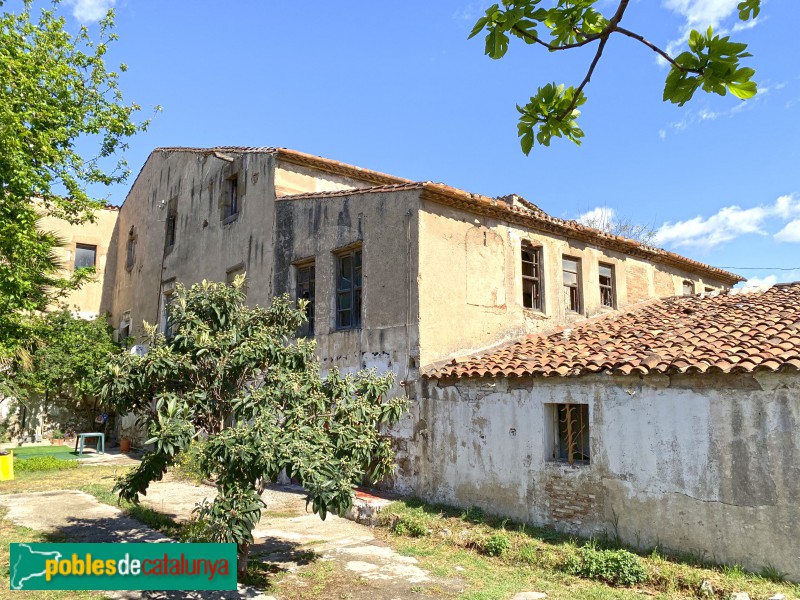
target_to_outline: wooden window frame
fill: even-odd
[[[616,289],[616,278],[615,267],[613,264],[600,262],[598,265],[598,281],[600,297],[600,302],[601,306],[614,309],[617,308]],[[608,268],[610,274],[607,278],[608,282],[604,283],[604,276],[601,271]]]
[[[295,265],[295,300],[304,299],[309,300],[306,311],[307,322],[303,325],[298,333],[299,337],[313,337],[315,334],[315,304],[316,266],[315,261],[306,261]]]
[[[522,304],[524,308],[540,311],[544,309],[543,294],[542,261],[542,247],[533,244],[529,241],[525,240],[521,242],[521,268],[522,290]],[[526,294],[525,292],[528,285],[531,289],[530,300],[530,306],[526,301]],[[526,266],[530,265],[530,271],[531,275],[526,275]],[[529,253],[532,260],[526,260],[526,253]]]
[[[591,461],[590,417],[588,404],[568,403],[553,403],[548,405],[550,413],[552,430],[552,445],[549,458],[551,462],[588,466]]]
[[[363,253],[361,245],[335,253],[335,286],[336,296],[335,327],[336,331],[358,329],[362,328],[363,296]],[[350,258],[350,268],[347,274],[343,274],[344,262]],[[348,298],[349,307],[342,309],[343,299]],[[346,287],[342,284],[346,280],[345,275],[349,276],[350,285]],[[349,322],[345,324],[344,315],[349,315]]]
[[[576,257],[566,255],[562,255],[562,281],[563,289],[570,289],[569,296],[570,302],[565,304],[566,312],[583,313],[582,271],[581,259]],[[565,261],[570,261],[575,263],[575,277],[576,283],[573,285],[566,283],[565,273],[574,273],[565,268]],[[574,292],[575,307],[571,307]]]

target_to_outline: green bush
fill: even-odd
[[[58,470],[66,470],[79,467],[77,461],[67,460],[60,460],[52,456],[37,456],[27,459],[15,459],[14,464],[14,470],[21,472],[47,471]]]
[[[463,512],[461,516],[462,520],[478,524],[482,523],[484,519],[485,514],[482,508],[475,506],[470,507],[470,508]]]
[[[205,543],[213,541],[213,537],[208,524],[206,521],[194,518],[186,522],[181,531],[179,538],[179,542],[194,543]]]
[[[64,434],[60,429],[57,429],[52,432],[51,438],[54,440],[59,440],[64,439],[65,435]]]
[[[489,537],[483,545],[483,549],[486,554],[490,556],[502,556],[511,546],[511,542],[507,534],[503,533],[496,533]]]
[[[190,445],[189,449],[182,452],[178,455],[175,463],[174,472],[177,476],[183,479],[188,479],[199,483],[203,481],[206,477],[199,467],[199,462],[205,443],[197,440],[193,440]]]
[[[592,546],[584,546],[574,555],[568,558],[565,564],[565,569],[568,573],[589,579],[598,580],[614,585],[629,586],[644,582],[647,578],[647,573],[639,557],[625,550],[599,550]]]
[[[397,535],[407,535],[413,537],[423,537],[428,535],[428,527],[421,521],[407,516],[403,516],[396,520],[391,527],[391,531]]]

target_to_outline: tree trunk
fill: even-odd
[[[250,543],[240,543],[237,547],[237,579],[241,579],[246,572],[248,563],[250,547]]]

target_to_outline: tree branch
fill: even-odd
[[[642,36],[624,28],[617,26],[616,31],[621,34],[641,42],[668,61],[672,66],[683,72],[692,72],[700,74],[702,72],[697,69],[689,69],[678,64],[669,54],[646,39]]]
[[[559,46],[555,46],[543,41],[537,36],[532,35],[515,25],[511,29],[521,37],[532,42],[542,45],[551,51],[557,51],[570,49],[584,46],[603,37],[603,33],[588,36],[579,42]]]

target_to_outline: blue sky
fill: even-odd
[[[495,62],[483,55],[483,39],[466,40],[473,23],[492,1],[440,0],[433,2],[230,1],[74,0],[64,8],[72,25],[91,22],[115,3],[120,41],[113,46],[108,61],[129,64],[121,83],[126,99],[141,104],[148,115],[154,105],[164,106],[147,132],[133,139],[127,157],[135,176],[153,147],[230,145],[283,146],[418,180],[433,180],[490,196],[518,193],[558,217],[573,218],[600,208],[632,221],[649,223],[659,230],[659,245],[711,264],[727,267],[768,267],[763,270],[733,270],[762,282],[800,280],[800,61],[793,45],[800,4],[795,0],[766,0],[756,24],[733,35],[749,45],[761,93],[748,102],[699,94],[683,109],[660,101],[666,70],[647,48],[628,38],[613,38],[588,88],[581,123],[587,137],[580,148],[562,140],[523,156],[516,138],[516,103],[525,103],[538,85],[553,81],[578,85],[591,59],[592,49],[552,54],[513,41],[506,58]],[[690,26],[736,29],[736,0],[633,0],[622,23],[663,47],[677,47]],[[121,203],[128,186],[111,189],[111,203]],[[610,11],[616,2],[600,0],[599,6]]]

